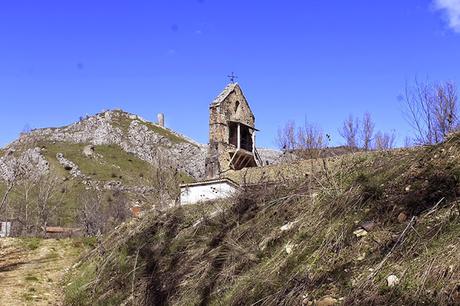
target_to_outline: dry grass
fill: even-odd
[[[96,267],[95,271],[78,293],[97,304],[162,305],[286,305],[300,304],[303,300],[315,301],[325,296],[332,296],[346,305],[417,304],[454,304],[460,302],[458,263],[460,259],[458,181],[460,170],[458,166],[460,143],[454,138],[442,145],[406,151],[376,152],[369,154],[354,154],[332,159],[317,160],[307,176],[283,178],[276,184],[248,184],[241,194],[227,203],[178,208],[160,213],[154,213],[137,223],[127,224],[116,230],[99,245],[72,275],[72,279],[79,280],[90,267]],[[392,273],[400,279],[399,285],[391,288],[386,285],[386,279]],[[358,237],[353,233],[364,224],[372,224],[366,236]],[[406,220],[397,220],[403,211],[407,216]]]

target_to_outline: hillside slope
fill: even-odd
[[[203,177],[203,165],[207,147],[173,131],[150,122],[136,115],[117,110],[108,111],[84,118],[77,122],[66,127],[58,128],[37,129],[23,135],[16,141],[7,146],[3,151],[14,150],[21,150],[53,144],[72,144],[106,146],[117,146],[127,153],[131,153],[140,159],[151,164],[158,162],[158,158],[165,158],[180,170],[195,178]]]
[[[9,186],[11,189],[1,210],[2,218],[15,221],[16,234],[33,233],[46,225],[59,226],[76,226],[84,205],[94,213],[112,215],[114,203],[118,201],[123,206],[141,205],[149,210],[153,199],[168,197],[167,205],[173,204],[177,197],[179,183],[190,182],[202,177],[206,147],[170,130],[147,121],[136,115],[114,110],[83,118],[78,122],[65,127],[57,128],[38,129],[22,135],[19,139],[0,151],[0,202]],[[125,219],[126,212],[117,213]]]
[[[236,197],[228,201],[176,208],[160,213],[153,213],[138,221],[133,221],[114,230],[98,248],[86,256],[69,276],[66,289],[66,303],[72,305],[201,305],[331,305],[373,305],[460,304],[460,225],[459,212],[460,136],[456,135],[441,145],[415,149],[345,155],[332,160],[326,159],[317,160],[315,170],[296,180],[284,180],[274,184],[261,184],[249,186]]]

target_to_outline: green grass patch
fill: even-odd
[[[32,275],[27,275],[25,278],[26,281],[34,282],[38,282],[39,280],[36,276]]]
[[[96,267],[93,263],[89,262],[82,265],[78,271],[78,273],[75,277],[70,280],[67,280],[67,283],[64,289],[64,304],[67,305],[79,306],[88,305],[94,305],[92,302],[90,292],[87,291],[89,285],[94,279],[96,275]]]
[[[42,239],[40,238],[32,237],[29,237],[25,238],[21,238],[21,246],[29,250],[36,250],[41,245],[42,241]]]

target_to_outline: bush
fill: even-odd
[[[42,241],[42,239],[40,238],[33,237],[29,238],[22,238],[21,243],[23,247],[28,249],[29,250],[33,250],[37,249],[40,245]]]

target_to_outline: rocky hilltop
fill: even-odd
[[[131,214],[127,210],[138,206],[145,210],[160,208],[158,203],[165,205],[174,205],[178,197],[180,183],[191,182],[201,179],[204,173],[204,163],[207,147],[169,129],[144,119],[139,116],[118,110],[102,112],[82,119],[66,127],[38,129],[22,134],[17,140],[0,150],[0,218],[13,220],[14,235],[34,235],[41,234],[47,226],[79,227],[89,235],[106,230],[127,218]]]
[[[196,179],[203,177],[203,168],[207,147],[171,130],[148,121],[136,115],[117,110],[113,110],[86,117],[75,123],[65,127],[57,128],[36,129],[28,133],[22,134],[20,138],[6,147],[6,151],[22,151],[21,158],[29,160],[32,158],[37,164],[41,163],[40,148],[36,144],[50,143],[54,144],[59,143],[84,144],[92,146],[103,145],[117,145],[126,152],[131,153],[140,159],[154,165],[160,160],[166,159],[179,170],[184,172]],[[86,148],[86,155],[91,154],[91,149]],[[44,171],[46,167],[42,167],[38,170]],[[5,176],[4,170],[0,175]],[[61,156],[62,161],[65,156]]]

